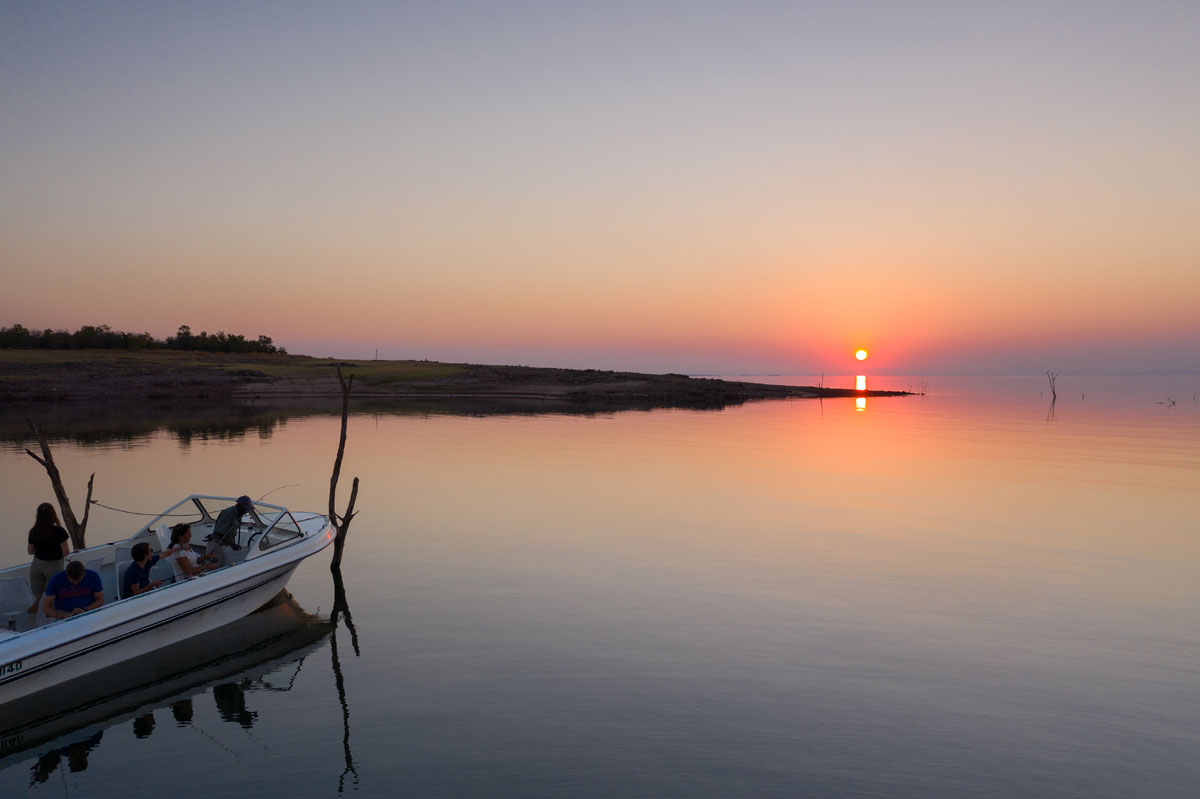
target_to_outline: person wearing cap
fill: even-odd
[[[240,551],[240,546],[236,543],[241,517],[251,510],[253,503],[249,496],[243,495],[236,500],[236,504],[221,511],[216,520],[213,533],[208,542],[205,553],[200,563],[208,562],[215,568],[220,568],[227,563],[226,550]]]

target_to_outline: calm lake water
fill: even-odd
[[[172,785],[184,795],[404,796],[767,797],[1185,797],[1200,793],[1200,403],[1200,377],[1060,378],[1053,408],[1045,378],[933,379],[924,398],[767,401],[716,411],[663,410],[590,416],[357,414],[351,421],[341,505],[356,474],[363,482],[342,570],[359,652],[342,617],[334,630],[308,627],[257,651],[237,651],[226,663],[159,686],[131,682],[126,700],[51,730],[40,744],[10,742],[0,765],[0,796],[121,796],[133,785]],[[191,492],[264,495],[300,510],[325,508],[338,419],[298,417],[243,433],[180,436],[164,430],[119,441],[56,444],[55,454],[76,504],[93,470],[98,501],[117,508],[154,512]],[[0,514],[10,522],[0,547],[7,563],[21,560],[35,504],[52,497],[42,469],[11,442],[0,449]],[[289,587],[303,610],[329,618],[335,594],[324,554],[299,569]],[[97,507],[88,534],[94,543],[131,534],[139,519]],[[871,378],[871,388],[918,387],[915,378]]]

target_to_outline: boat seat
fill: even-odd
[[[113,596],[111,601],[126,598],[120,595],[119,596],[125,571],[133,561],[131,554],[132,546],[121,545],[116,548],[113,567],[116,592]],[[106,587],[106,602],[108,596]]]
[[[0,578],[0,614],[15,613],[24,613],[34,600],[27,575],[10,577]]]
[[[118,587],[119,583],[115,576],[115,567],[111,564],[107,564],[104,556],[85,562],[85,568],[96,572],[101,578],[104,595],[106,603],[114,601],[118,598]]]
[[[160,551],[164,551],[171,546],[171,531],[165,524],[160,526],[154,531],[158,539]]]

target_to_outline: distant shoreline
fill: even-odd
[[[116,401],[139,404],[194,402],[239,405],[261,400],[314,399],[340,396],[334,370],[340,365],[346,376],[354,375],[354,397],[360,399],[522,400],[574,408],[722,407],[759,399],[906,396],[913,392],[764,384],[714,378],[599,370],[441,363],[429,361],[387,361],[316,358],[304,355],[110,350],[9,350],[0,350],[0,403],[7,405]]]

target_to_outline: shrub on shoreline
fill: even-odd
[[[233,353],[266,353],[287,354],[286,349],[275,345],[269,336],[260,335],[254,340],[240,334],[231,334],[220,331],[214,334],[203,331],[195,336],[188,325],[180,326],[176,335],[158,340],[148,332],[134,333],[113,330],[109,325],[85,325],[74,332],[46,329],[42,331],[31,330],[18,323],[8,327],[0,327],[0,349],[110,349],[133,350],[176,350]]]

